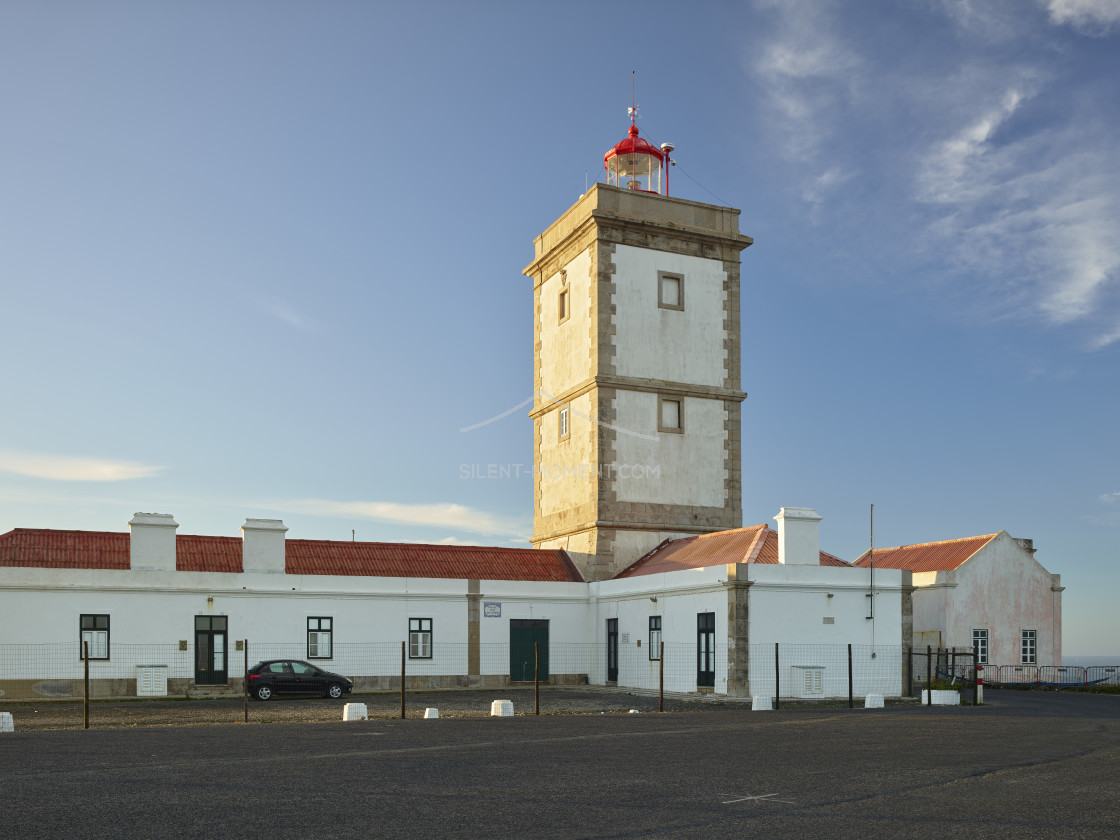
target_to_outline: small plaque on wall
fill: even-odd
[[[484,602],[483,607],[483,613],[485,617],[494,618],[501,618],[501,602]]]

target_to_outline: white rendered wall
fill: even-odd
[[[619,375],[722,387],[725,379],[726,351],[721,336],[725,318],[724,308],[726,274],[720,261],[618,244],[614,253],[616,370]],[[664,309],[658,306],[658,271],[681,274],[684,278],[684,311]]]
[[[717,566],[691,570],[592,583],[591,590],[596,609],[594,628],[595,641],[602,654],[598,659],[599,669],[589,678],[594,685],[606,682],[606,619],[617,618],[620,633],[618,686],[656,690],[659,685],[661,662],[649,660],[649,617],[657,615],[662,617],[662,639],[665,644],[665,691],[695,692],[697,688],[698,655],[697,642],[697,616],[701,613],[715,613],[715,693],[727,693],[727,610],[726,567]],[[621,641],[624,633],[628,637],[626,642]]]
[[[545,280],[540,289],[540,320],[536,330],[540,340],[540,372],[542,389],[554,397],[590,376],[590,353],[592,329],[591,310],[592,299],[590,250],[584,250],[565,266],[566,278],[557,272]],[[570,316],[561,324],[559,318],[559,297],[564,278],[567,283]]]
[[[683,399],[684,433],[659,433],[657,424],[659,395],[652,393],[621,390],[616,391],[617,424],[620,429],[615,440],[617,478],[615,484],[620,502],[636,502],[725,507],[727,495],[725,480],[726,475],[727,435],[724,426],[727,416],[721,401],[691,398]]]
[[[955,571],[957,587],[948,591],[949,603],[945,628],[945,646],[972,648],[972,629],[983,628],[989,629],[989,663],[997,665],[1021,665],[1021,630],[1028,629],[1037,631],[1037,665],[1061,665],[1061,593],[1052,591],[1056,576],[1052,575],[1008,534],[1002,532]],[[920,590],[913,593],[916,615],[920,603],[925,610],[926,593]]]

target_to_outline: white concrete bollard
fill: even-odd
[[[511,700],[494,700],[491,706],[491,716],[498,716],[502,717],[509,716],[514,716],[513,705]]]
[[[751,707],[753,711],[768,710],[772,710],[772,699],[768,696],[753,696]]]
[[[368,720],[367,706],[363,703],[348,703],[344,705],[343,717],[343,721],[349,721]]]
[[[439,719],[439,714],[438,709],[433,707],[429,707],[425,709],[424,718],[427,719]]]
[[[641,712],[640,711],[636,709],[632,709],[627,713],[632,714],[638,714]]]
[[[883,695],[879,694],[868,694],[865,698],[864,708],[885,708],[885,703]]]
[[[0,712],[0,732],[14,732],[14,720],[12,714],[8,712]]]

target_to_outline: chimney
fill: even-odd
[[[821,518],[813,508],[783,507],[775,518],[778,524],[779,563],[790,565],[819,565],[819,523]]]
[[[1022,548],[1033,556],[1035,555],[1036,550],[1033,545],[1033,539],[1023,538],[1011,538]]]
[[[136,512],[129,522],[130,532],[130,569],[138,570],[176,571],[176,531],[178,524],[170,514],[148,513]]]
[[[285,535],[287,529],[282,520],[260,519],[247,518],[241,529],[243,534],[243,572],[284,573],[286,556]]]

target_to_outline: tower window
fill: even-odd
[[[665,272],[658,272],[658,304],[660,308],[680,311],[684,310],[684,279],[682,275]]]
[[[683,403],[681,399],[675,398],[667,398],[661,397],[659,401],[658,416],[658,432],[683,433]]]
[[[570,317],[570,293],[568,288],[565,287],[560,290],[558,298],[558,323],[564,323]]]
[[[569,408],[566,406],[559,409],[558,417],[559,439],[562,440],[569,438],[570,428]]]

